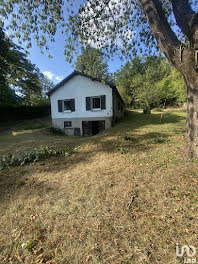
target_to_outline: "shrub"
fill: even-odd
[[[58,150],[52,147],[42,147],[40,148],[36,148],[31,151],[26,152],[18,156],[17,156],[10,154],[4,155],[0,157],[0,170],[2,170],[13,166],[24,165],[32,162],[36,162],[48,157],[60,155],[63,156],[68,156],[71,154],[72,150],[68,148],[58,149]]]
[[[50,127],[50,132],[54,134],[61,135],[66,135],[63,130],[59,129],[60,128]]]

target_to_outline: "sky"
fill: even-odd
[[[64,41],[63,36],[61,33],[57,32],[55,39],[55,42],[50,44],[49,47],[49,52],[44,52],[44,54],[41,53],[40,48],[39,48],[34,40],[32,40],[32,48],[28,49],[29,54],[28,57],[32,63],[36,65],[40,70],[42,72],[51,80],[56,84],[60,82],[63,78],[67,77],[74,69],[74,67],[65,60],[65,56],[63,52],[64,50]],[[115,55],[113,61],[110,60],[108,63],[109,68],[109,72],[114,72],[119,69],[124,62],[117,57]],[[20,46],[22,46],[21,45],[17,43],[17,39],[12,40]],[[54,57],[49,59],[48,54],[52,55]],[[9,31],[5,32],[9,35]]]
[[[61,32],[57,31],[55,38],[55,42],[49,44],[49,52],[53,57],[54,58],[49,58],[48,56],[48,52],[44,52],[44,54],[41,53],[40,49],[36,44],[36,43],[32,38],[32,46],[33,47],[28,50],[30,54],[29,53],[28,57],[32,63],[36,64],[36,65],[40,70],[42,72],[51,80],[55,83],[55,84],[59,82],[68,75],[74,70],[74,67],[65,60],[64,49],[64,38]],[[126,59],[125,61],[121,61],[117,56],[114,56],[113,59],[108,62],[109,70],[110,74],[118,70],[121,66],[122,65],[126,63]],[[18,44],[16,39],[13,41],[17,44]],[[119,0],[114,0],[114,2],[118,1]],[[95,27],[94,30],[98,30]],[[9,36],[9,34],[11,32],[7,32]],[[85,1],[83,0],[78,0],[81,1]],[[76,6],[77,10],[79,9]]]
[[[55,42],[53,43],[48,42],[49,50],[49,54],[53,56],[53,58],[49,58],[48,56],[48,52],[44,52],[44,54],[41,53],[40,49],[37,45],[33,38],[32,37],[31,45],[32,43],[32,48],[28,49],[29,54],[28,57],[32,63],[36,65],[40,70],[42,72],[51,80],[55,83],[55,84],[59,82],[68,75],[74,70],[74,67],[65,60],[64,49],[64,37],[59,30],[58,30],[55,36]],[[121,61],[117,56],[113,56],[113,60],[108,61],[109,70],[110,74],[118,70],[121,66],[122,65],[126,63],[126,61]],[[17,39],[12,40],[20,46],[22,46],[21,45],[17,43]],[[85,1],[83,0],[79,0],[79,4]],[[5,21],[5,25],[9,23],[9,21]],[[7,31],[8,35],[12,33],[12,32]],[[76,6],[76,10],[78,10],[78,6]],[[114,0],[115,3],[118,0]],[[67,17],[67,15],[65,12],[65,16]],[[24,46],[22,45],[25,49],[25,43]]]

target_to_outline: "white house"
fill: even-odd
[[[68,135],[87,136],[94,135],[106,129],[111,127],[114,122],[124,116],[124,103],[115,86],[108,82],[97,79],[80,72],[75,71],[67,77],[53,88],[49,93],[51,104],[51,109],[52,123],[53,127],[61,129]]]

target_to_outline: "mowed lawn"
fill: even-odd
[[[44,127],[49,125],[49,120],[34,120],[1,126],[0,139],[0,154],[11,153],[19,154],[23,152],[40,146],[71,147],[79,147],[68,157],[54,157],[24,166],[16,167],[0,171],[0,263],[53,263],[68,264],[93,263],[97,264],[154,263],[167,264],[184,263],[183,259],[177,257],[175,251],[176,243],[182,245],[192,245],[198,248],[198,198],[197,194],[198,184],[198,161],[187,160],[185,156],[185,148],[183,143],[185,138],[185,111],[181,109],[166,109],[161,120],[161,112],[154,112],[150,115],[144,115],[137,111],[129,111],[125,119],[112,128],[96,136],[87,138],[79,137],[70,137],[52,134]]]

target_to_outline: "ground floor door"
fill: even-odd
[[[82,121],[83,135],[84,136],[90,136],[95,135],[103,131],[104,129],[105,131],[105,120],[99,120],[95,121]]]

